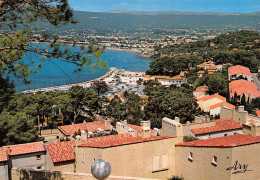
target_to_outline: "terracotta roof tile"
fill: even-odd
[[[140,133],[141,133],[142,129],[142,127],[140,126],[129,124],[126,125],[128,126]]]
[[[229,103],[225,102],[222,102],[215,104],[211,106],[210,105],[210,110],[214,109],[221,106],[225,106],[231,109],[234,109],[235,107],[235,106]]]
[[[217,94],[213,94],[215,95],[205,96],[201,97],[196,100],[199,101],[205,101],[215,98],[222,99],[220,100],[226,101],[226,98]]]
[[[207,89],[208,91],[208,86],[198,86],[194,92],[193,90],[193,93],[200,92],[206,93]]]
[[[209,66],[205,69],[210,70],[216,70],[217,68],[216,67],[211,65],[212,66]]]
[[[249,69],[249,68],[239,65],[235,65],[237,66],[233,66],[228,69],[229,75],[244,74],[250,76],[252,76],[252,74]]]
[[[45,147],[44,146],[43,142],[33,142],[35,143],[30,143],[22,144],[7,146],[2,147],[4,150],[9,151],[8,149],[10,148],[10,153],[8,153],[8,155],[13,156],[13,155],[17,155],[28,154],[33,153],[46,151]]]
[[[246,80],[240,79],[242,80],[236,80],[229,83],[229,88],[230,96],[233,97],[236,91],[236,94],[242,96],[244,94],[248,94],[252,95],[256,97],[260,97],[260,92],[257,88],[256,84],[255,84],[252,82],[250,82]]]
[[[103,124],[99,122],[90,122],[88,123],[84,123],[71,125],[63,126],[59,126],[58,128],[61,132],[67,136],[68,136],[75,133],[76,132],[78,132],[78,130],[82,131],[84,130],[90,132],[97,132],[98,130],[98,128],[100,128],[106,131],[111,130],[108,127]]]
[[[192,129],[191,130],[195,135],[204,134],[208,133],[224,131],[229,130],[241,129],[243,128],[240,124],[235,121],[231,119],[219,119],[221,120],[216,120],[216,124],[213,126],[200,128]]]
[[[4,162],[8,160],[9,158],[8,159],[8,154],[6,150],[2,149],[0,149],[0,162]]]
[[[75,141],[66,141],[68,142],[64,142],[54,143],[46,145],[49,153],[53,162],[54,163],[63,162],[73,160],[75,160],[75,154],[74,156],[75,150]]]
[[[105,148],[123,145],[146,142],[150,141],[166,139],[175,137],[177,136],[152,136],[148,138],[143,138],[139,135],[121,134],[117,135],[105,136],[102,137],[92,138],[85,140],[82,141],[84,142],[80,145],[78,146],[85,147],[92,147],[101,148]]]
[[[200,74],[204,74],[206,72],[201,70],[196,73]]]
[[[259,110],[257,111],[256,112],[257,116],[260,117],[260,110]]]
[[[183,143],[176,144],[176,146],[180,146],[197,147],[233,147],[247,145],[251,144],[260,143],[260,136],[253,136],[245,134],[241,135],[237,135],[227,136],[215,138],[200,140]]]

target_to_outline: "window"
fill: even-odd
[[[227,136],[227,134],[224,134],[224,136]]]
[[[212,165],[217,166],[217,157],[215,156],[213,156],[213,159],[211,163]]]
[[[41,166],[37,166],[37,169],[41,169]]]
[[[162,158],[162,169],[164,169],[168,168],[168,155],[164,155],[163,153]]]
[[[37,160],[40,160],[41,159],[41,155],[37,155]]]
[[[189,155],[188,160],[192,162],[193,160],[193,153],[191,152],[189,152]]]
[[[154,156],[153,159],[153,170],[158,170],[159,168],[159,156],[157,155],[158,156]]]

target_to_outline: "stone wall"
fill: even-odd
[[[29,170],[18,168],[20,169],[14,168],[12,170],[12,180],[96,180],[91,174],[75,173],[62,173],[58,171],[43,171]],[[133,180],[140,179],[140,178],[115,176],[110,176],[105,180]]]

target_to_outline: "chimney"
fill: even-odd
[[[88,133],[87,135],[86,131],[82,130],[84,131],[81,131],[81,138],[83,139],[87,139],[88,137]]]
[[[144,138],[149,138],[151,135],[150,128],[146,127],[142,127],[141,137]]]
[[[128,128],[128,133],[132,135],[135,135],[135,133],[134,129],[130,128]]]
[[[175,135],[179,137],[180,137],[180,140],[183,136],[183,129],[182,124],[179,123],[174,120],[170,119],[166,117],[165,116],[162,120],[162,136],[170,136]]]
[[[124,127],[122,123],[121,122],[117,122],[116,125],[116,130],[118,133],[119,134],[124,134],[125,132],[124,131]]]
[[[153,131],[153,136],[160,136],[160,130],[158,128],[154,128]]]
[[[12,151],[10,147],[8,147],[7,152],[9,154],[11,154]]]
[[[99,133],[103,133],[104,131],[102,128],[98,128],[97,132]]]
[[[70,137],[70,141],[74,141],[76,139],[73,138],[73,134],[71,134]]]
[[[209,122],[210,121],[210,117],[207,115],[205,115],[205,122]]]
[[[195,118],[194,122],[197,123],[201,122],[201,118],[197,116],[195,116]]]
[[[76,142],[75,140],[76,147],[82,143],[82,140],[80,135],[77,135],[76,138]]]
[[[106,126],[110,129],[112,129],[113,128],[111,124],[111,120],[110,119],[106,119],[108,120],[105,120],[105,126]]]
[[[180,118],[176,116],[174,120],[179,123],[180,123]]]
[[[151,125],[151,121],[145,121],[141,120],[140,123],[141,127],[144,128],[142,127],[149,128],[150,130]]]
[[[150,121],[140,121],[141,127],[142,127],[141,136],[143,138],[147,138],[151,136],[151,131],[150,127],[151,123]]]
[[[93,133],[91,132],[86,133],[88,134],[87,137],[89,138],[93,136]]]
[[[244,111],[244,106],[239,106],[238,108],[238,112],[243,113]]]

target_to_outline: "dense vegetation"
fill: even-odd
[[[219,36],[211,40],[200,41],[192,43],[176,45],[166,47],[158,50],[158,55],[163,54],[163,52],[167,52],[169,56],[169,54],[176,54],[177,56],[171,59],[177,58],[180,52],[186,54],[186,59],[194,59],[194,56],[198,56],[195,59],[212,60],[217,64],[225,64],[230,63],[234,65],[240,65],[244,66],[249,67],[251,71],[256,72],[258,67],[260,66],[260,33],[252,31],[242,30],[242,31],[226,33]],[[192,64],[198,65],[202,62],[199,60]],[[155,61],[151,65],[152,72],[154,68]],[[158,58],[157,62],[158,61],[164,61],[164,58]],[[178,63],[182,63],[181,61]]]
[[[71,63],[76,65],[75,71],[83,70],[83,66],[89,66],[93,70],[106,67],[106,62],[101,60],[102,49],[81,47],[78,52],[71,52],[69,48],[61,48],[57,38],[52,39],[50,44],[44,48],[40,48],[36,45],[29,43],[34,33],[40,29],[35,23],[40,21],[55,27],[66,24],[75,24],[76,22],[73,16],[73,11],[69,6],[67,0],[42,0],[32,1],[22,0],[18,1],[10,0],[2,0],[0,3],[0,27],[1,31],[0,36],[0,115],[1,135],[0,146],[10,144],[29,142],[37,140],[36,125],[38,120],[44,119],[50,117],[50,113],[54,104],[62,111],[61,115],[70,116],[69,112],[74,112],[74,118],[71,118],[74,123],[77,119],[78,109],[83,105],[87,105],[91,111],[94,105],[97,108],[95,96],[98,96],[92,91],[88,90],[80,91],[85,99],[78,101],[77,97],[74,96],[73,91],[68,94],[37,94],[32,96],[28,96],[21,94],[15,94],[14,86],[10,79],[10,77],[19,79],[25,83],[29,83],[28,78],[29,74],[36,73],[41,68],[41,64],[35,64],[35,61],[28,56],[28,62],[22,61],[22,58],[27,52],[35,55],[42,61],[46,61],[55,65],[62,70],[57,62],[61,61]],[[47,39],[47,35],[42,35],[43,39]],[[95,57],[95,62],[91,57]],[[53,61],[54,57],[58,61]]]

